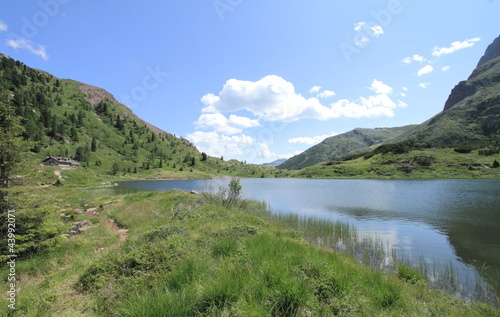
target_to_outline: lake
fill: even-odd
[[[382,239],[386,245],[408,261],[415,263],[423,261],[431,267],[444,267],[452,265],[459,278],[466,282],[479,274],[498,290],[500,289],[500,180],[334,180],[312,179],[255,179],[240,179],[244,197],[267,202],[274,211],[297,214],[328,219],[347,221],[362,232]],[[116,190],[134,189],[167,191],[172,189],[201,191],[216,190],[221,186],[227,186],[230,180],[226,179],[205,180],[143,181],[121,182]]]

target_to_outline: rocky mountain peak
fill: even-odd
[[[479,61],[477,67],[478,67],[499,56],[500,56],[500,34],[487,48],[484,55],[482,57]]]
[[[468,81],[462,81],[457,84],[452,90],[445,104],[443,111],[445,111],[449,109],[459,102],[470,96],[474,95],[483,85],[475,83],[470,81],[485,71],[485,69],[479,67],[500,56],[500,36],[498,36],[487,48],[484,54],[480,60],[476,68],[470,76]]]

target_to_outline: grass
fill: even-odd
[[[477,150],[467,154],[455,152],[452,148],[432,148],[434,149],[414,150],[404,154],[394,154],[390,153],[382,154],[377,154],[367,159],[361,157],[353,160],[321,163],[295,172],[293,176],[297,177],[314,178],[357,178],[424,179],[438,178],[442,179],[455,178],[500,178],[500,168],[493,168],[493,161],[500,161],[500,154],[487,156],[483,155],[479,155]]]
[[[460,301],[453,297],[430,289],[423,283],[413,282],[419,275],[402,266],[399,274],[387,274],[363,264],[349,255],[329,248],[340,241],[346,245],[366,242],[353,227],[340,223],[334,226],[322,221],[306,221],[290,216],[272,214],[264,204],[250,201],[243,206],[224,206],[201,195],[194,195],[178,192],[144,192],[115,196],[104,196],[75,189],[49,188],[43,191],[50,199],[47,203],[55,203],[66,208],[78,208],[82,199],[90,205],[99,206],[108,201],[114,202],[99,209],[99,226],[60,243],[57,247],[19,262],[18,307],[14,312],[1,305],[0,315],[12,316],[339,316],[499,316],[499,311],[491,306]],[[103,221],[110,217],[118,224],[129,229],[128,240],[119,244],[117,235]],[[6,269],[2,267],[1,291],[6,288]],[[323,242],[328,248],[312,244],[307,240]],[[335,240],[323,239],[327,236],[336,236]]]

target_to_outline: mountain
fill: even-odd
[[[413,140],[431,145],[442,147],[466,146],[472,148],[487,147],[491,140],[500,134],[500,35],[488,47],[472,73],[467,80],[459,82],[452,90],[444,106],[443,111],[432,118],[417,126],[408,126],[400,128],[370,129],[358,129],[326,139],[321,143],[312,147],[282,164],[277,168],[290,169],[302,169],[323,162],[342,159],[348,156],[371,150],[375,147],[382,144],[402,142]]]
[[[291,158],[277,167],[281,169],[292,169],[297,170],[323,162],[327,161],[338,160],[350,155],[362,152],[370,151],[373,147],[389,141],[403,134],[408,133],[416,127],[415,125],[403,126],[405,127],[388,128],[364,129],[360,128],[325,139],[324,141]]]
[[[281,164],[282,164],[288,160],[286,159],[280,159],[273,161],[273,162],[261,164],[264,166],[271,167],[275,167]]]
[[[25,128],[24,137],[38,143],[32,150],[40,160],[48,156],[68,157],[77,160],[84,166],[102,173],[132,173],[159,167],[186,167],[192,163],[193,158],[199,159],[202,155],[189,141],[170,134],[144,121],[131,112],[129,108],[119,102],[108,92],[103,89],[68,79],[61,79],[42,71],[31,68],[20,62],[2,55],[0,55],[0,90],[10,91],[10,103],[21,118]]]
[[[446,146],[452,146],[466,142],[480,141],[500,134],[500,35],[489,45],[477,66],[467,80],[459,82],[452,90],[444,106],[443,111],[419,126],[409,137],[428,142]]]
[[[210,157],[205,153],[200,153],[193,144],[186,139],[178,137],[148,123],[137,116],[126,106],[120,103],[107,90],[69,79],[60,79],[46,72],[31,68],[0,53],[0,92],[10,96],[8,102],[19,116],[25,129],[22,137],[37,143],[31,150],[33,159],[40,163],[49,156],[69,158],[81,163],[82,168],[65,172],[73,174],[70,184],[84,184],[87,180],[97,182],[112,178],[105,175],[123,176],[138,173],[140,177],[153,178],[206,178],[223,175],[233,177],[257,177],[286,176],[286,171],[277,171],[273,168],[231,160],[225,161],[221,158]],[[39,180],[43,182],[53,181],[48,179]],[[46,176],[36,176],[42,178]]]

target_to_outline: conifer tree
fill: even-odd
[[[10,92],[6,91],[1,91],[0,94],[0,213],[7,212],[9,205],[6,191],[10,186],[13,171],[19,166],[20,166],[25,156],[34,145],[34,142],[24,140],[21,136],[25,128],[21,124],[21,118],[15,115],[14,110],[10,102]]]

